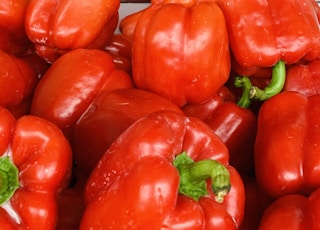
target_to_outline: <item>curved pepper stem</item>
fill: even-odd
[[[179,170],[180,178],[179,193],[183,194],[192,198],[197,201],[203,196],[208,195],[207,186],[207,179],[211,179],[211,188],[215,196],[216,201],[222,203],[225,195],[229,192],[231,187],[230,180],[230,176],[229,172],[225,166],[218,162],[210,159],[202,160],[195,162],[184,152],[179,154],[174,161],[174,165]]]
[[[13,163],[9,157],[5,156],[0,158],[0,205],[4,203],[10,199],[13,195],[16,190],[19,186],[18,169]]]
[[[277,94],[282,90],[285,83],[286,75],[286,69],[285,64],[283,61],[279,61],[272,69],[272,77],[270,82],[268,86],[266,86],[263,90],[257,87],[252,85],[248,77],[236,77],[234,83],[236,87],[242,87],[243,90],[242,95],[237,104],[241,107],[246,108],[250,106],[252,100],[258,100],[263,101],[268,99]]]

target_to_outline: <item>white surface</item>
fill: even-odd
[[[130,14],[134,13],[147,7],[150,3],[122,3],[120,4],[119,13],[119,22],[126,16]],[[118,28],[116,32],[119,32]]]

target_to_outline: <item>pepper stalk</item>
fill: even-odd
[[[173,163],[176,168],[178,169],[180,177],[179,193],[183,194],[192,198],[197,201],[203,196],[208,195],[207,184],[207,180],[211,178],[211,188],[215,196],[215,200],[220,203],[224,202],[224,198],[230,190],[231,186],[230,181],[230,176],[229,172],[226,167],[222,164],[214,160],[210,159],[202,160],[195,162],[185,153],[187,152],[183,152],[176,157]]]
[[[264,101],[268,99],[281,92],[284,86],[286,77],[286,69],[285,64],[283,61],[279,61],[272,69],[272,77],[270,83],[263,90],[257,87],[252,85],[249,78],[248,77],[240,76],[236,77],[234,83],[235,86],[243,89],[242,95],[237,104],[241,107],[246,108],[248,108],[253,100],[257,100]]]
[[[2,156],[4,157],[0,157],[0,205],[1,205],[10,199],[18,188],[19,186],[19,182],[18,169],[11,160],[9,156]]]

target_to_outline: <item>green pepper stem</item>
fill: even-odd
[[[211,187],[212,191],[215,195],[216,201],[222,203],[226,194],[230,191],[231,186],[230,181],[230,176],[229,172],[225,166],[218,162],[210,159],[202,160],[195,162],[184,152],[176,157],[174,164],[178,170],[180,175],[180,180],[179,191],[180,193],[190,197],[197,201],[203,196],[208,195],[207,186],[207,179],[211,179]]]
[[[18,170],[11,160],[8,156],[4,156],[0,158],[0,205],[9,200],[13,195],[16,190],[19,186]]]
[[[242,88],[242,94],[240,99],[239,99],[237,104],[241,107],[243,108],[247,108],[250,106],[251,102],[250,92],[252,88],[252,86],[251,82],[248,77],[242,77],[238,76],[235,78],[234,85],[237,86],[235,87]]]
[[[268,99],[281,92],[284,86],[286,77],[286,69],[285,64],[283,61],[279,61],[272,69],[272,77],[270,82],[263,90],[259,88],[256,86],[252,86],[252,85],[248,77],[236,77],[234,83],[236,87],[242,87],[243,91],[242,95],[238,102],[238,105],[244,108],[246,108],[250,106],[252,100],[257,100],[264,101]]]

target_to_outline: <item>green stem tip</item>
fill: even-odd
[[[229,172],[226,167],[222,164],[214,160],[208,159],[195,162],[184,152],[179,154],[174,161],[174,166],[179,170],[180,178],[179,193],[183,194],[192,198],[197,201],[203,196],[208,195],[207,184],[207,179],[211,179],[211,187],[212,191],[215,195],[216,201],[222,203],[226,194],[230,191],[231,186],[230,181],[230,176]]]
[[[4,203],[10,199],[19,186],[19,182],[18,169],[7,155],[2,157],[0,157],[0,205]]]
[[[240,88],[241,87],[243,91],[242,94],[241,98],[239,99],[238,104],[241,107],[246,108],[250,106],[252,100],[257,100],[264,101],[268,99],[281,92],[284,86],[286,77],[286,69],[285,64],[283,61],[279,61],[272,69],[272,75],[270,83],[263,90],[257,87],[252,85],[249,78],[244,76],[242,77],[239,76],[235,78],[234,84],[235,86]]]

